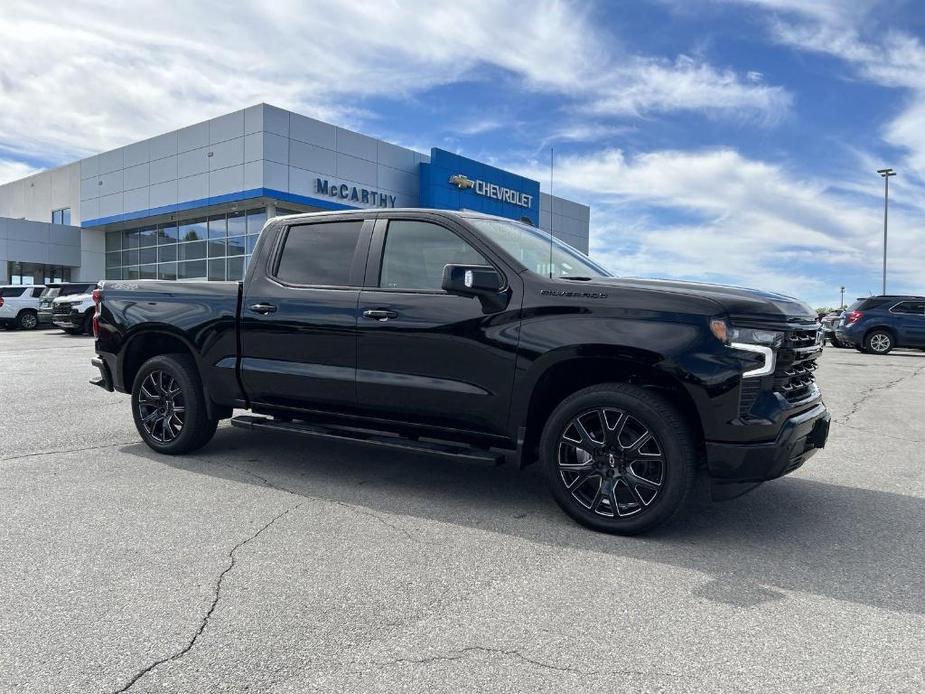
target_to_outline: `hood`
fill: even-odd
[[[53,304],[74,303],[80,303],[92,300],[92,294],[86,293],[88,294],[68,295],[54,298],[52,302]]]
[[[717,306],[716,313],[728,315],[734,322],[737,318],[740,322],[757,321],[762,323],[777,322],[789,325],[811,323],[815,324],[816,313],[809,305],[799,299],[781,294],[760,290],[734,286],[672,280],[620,278],[601,278],[587,284],[601,285],[611,287],[623,287],[670,293],[674,295],[687,296],[693,299],[708,300]]]

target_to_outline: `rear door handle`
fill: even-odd
[[[277,312],[277,306],[272,304],[266,303],[257,303],[249,306],[249,311],[259,314],[264,315],[271,313]]]
[[[365,310],[363,313],[363,317],[379,321],[386,321],[390,319],[397,318],[398,314],[393,311],[380,309],[378,310]]]

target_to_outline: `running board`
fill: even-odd
[[[236,427],[252,430],[286,432],[317,439],[332,440],[409,452],[433,455],[471,462],[494,465],[501,465],[505,458],[504,454],[484,449],[430,439],[413,439],[380,431],[343,426],[314,424],[303,422],[290,422],[252,415],[242,415],[231,418],[231,424]]]

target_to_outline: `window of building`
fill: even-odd
[[[106,279],[135,279],[144,278],[173,279],[242,279],[248,256],[252,253],[259,233],[266,221],[265,208],[249,210],[240,210],[227,213],[106,232],[105,237],[105,253]]]
[[[389,222],[383,255],[379,286],[385,288],[441,290],[444,267],[448,264],[489,265],[488,261],[465,241],[449,230],[439,225],[427,222],[397,220]]]
[[[71,210],[69,207],[52,211],[52,223],[58,224],[71,225]]]
[[[358,221],[323,223],[292,227],[288,232],[276,274],[284,282],[301,285],[326,286],[349,286],[351,265],[363,222]]]
[[[71,278],[71,268],[66,266],[48,265],[39,263],[17,262],[8,262],[7,267],[10,284],[16,285],[31,284],[46,284],[54,282],[69,282]]]

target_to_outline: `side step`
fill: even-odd
[[[344,426],[314,424],[303,422],[288,422],[265,417],[249,415],[242,415],[231,418],[231,424],[236,427],[253,430],[286,432],[318,439],[334,440],[409,452],[433,455],[471,462],[494,465],[501,465],[505,458],[504,454],[486,449],[468,447],[464,445],[430,439],[412,439],[385,432]]]

